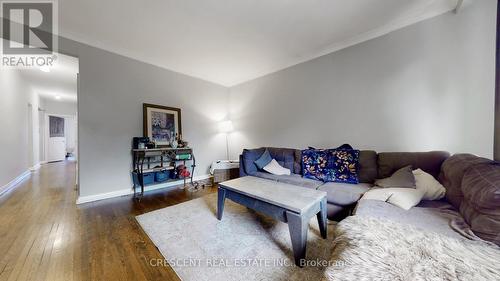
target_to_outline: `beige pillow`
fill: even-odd
[[[431,175],[427,173],[420,169],[418,169],[413,171],[413,175],[415,176],[416,185],[416,189],[424,192],[423,200],[438,200],[444,197],[446,191],[444,187]]]
[[[285,168],[280,165],[279,164],[275,159],[272,159],[272,161],[266,165],[263,169],[265,171],[274,175],[290,175],[291,173],[290,169]]]
[[[361,199],[362,200],[366,199],[383,201],[394,205],[404,209],[408,210],[415,206],[419,204],[422,199],[424,192],[420,190],[408,188],[373,188],[365,193]]]

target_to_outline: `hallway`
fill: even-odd
[[[140,203],[128,196],[76,206],[75,174],[76,162],[65,161],[44,165],[16,188],[0,197],[0,280],[145,280],[180,280],[169,266],[160,268],[150,266],[150,260],[163,258],[154,245],[144,233],[135,220],[136,215],[183,202],[216,191],[212,188],[193,193],[180,189],[168,191],[157,191],[146,194]]]

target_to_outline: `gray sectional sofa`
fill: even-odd
[[[389,176],[395,171],[407,165],[412,165],[415,169],[420,168],[436,177],[439,175],[442,163],[449,157],[449,153],[445,152],[389,153],[377,153],[374,151],[364,150],[360,151],[359,162],[360,165],[358,175],[360,183],[355,185],[351,184],[337,183],[329,182],[327,183],[302,177],[301,158],[301,150],[288,148],[282,148],[265,147],[254,149],[244,149],[240,157],[240,176],[254,176],[291,184],[303,187],[327,191],[328,211],[328,218],[332,220],[340,220],[349,214],[362,195],[373,186],[374,181],[378,178],[383,178]],[[292,174],[289,176],[276,176],[259,170],[254,161],[259,158],[267,148],[271,155],[282,166],[291,170]]]
[[[457,154],[450,157],[443,162],[438,178],[446,190],[446,196],[442,200],[434,201],[423,201],[415,207],[407,211],[382,201],[362,200],[357,204],[354,214],[359,216],[383,218],[403,224],[408,224],[423,230],[436,232],[448,236],[474,239],[479,238],[500,245],[500,163],[468,154]]]
[[[354,215],[385,217],[385,218],[450,235],[459,235],[456,229],[452,230],[449,225],[450,220],[458,221],[464,221],[476,235],[483,239],[500,244],[500,164],[494,161],[468,154],[458,154],[450,157],[450,153],[441,151],[425,152],[391,152],[377,153],[373,151],[360,151],[360,167],[358,173],[360,183],[356,185],[339,183],[326,183],[302,177],[301,162],[301,150],[285,148],[264,147],[256,149],[245,149],[240,156],[240,176],[254,176],[291,184],[307,188],[312,188],[326,191],[328,204],[328,218],[332,220],[340,220],[354,211]],[[418,206],[406,211],[383,201],[362,200],[357,204],[363,193],[372,187],[375,179],[389,177],[394,171],[411,164],[415,170],[419,168],[432,175],[442,183],[446,190],[446,197],[438,201],[422,201]],[[293,173],[289,176],[276,176],[259,170],[253,162],[262,155],[267,148],[272,157],[283,167],[289,168]]]

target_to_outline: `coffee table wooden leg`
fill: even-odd
[[[306,253],[306,248],[308,227],[308,223],[303,217],[298,214],[292,212],[286,211],[286,215],[289,228],[294,256],[295,264],[300,267],[302,267],[300,263],[301,260],[305,259]]]
[[[226,191],[225,189],[219,187],[218,190],[218,194],[217,213],[217,219],[220,220],[222,219],[222,215],[223,215],[225,199]]]
[[[322,238],[326,239],[327,237],[327,202],[325,197],[320,203],[320,211],[317,215],[317,218],[319,226],[320,231]]]

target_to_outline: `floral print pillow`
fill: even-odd
[[[327,150],[309,148],[302,151],[302,165],[303,177],[318,180],[323,180],[325,176],[324,171],[326,168],[328,163],[327,156]]]
[[[326,182],[339,182],[356,184],[359,183],[358,176],[357,174],[359,169],[359,150],[347,149],[308,149],[302,151],[302,162],[303,176],[307,178],[319,180]]]

